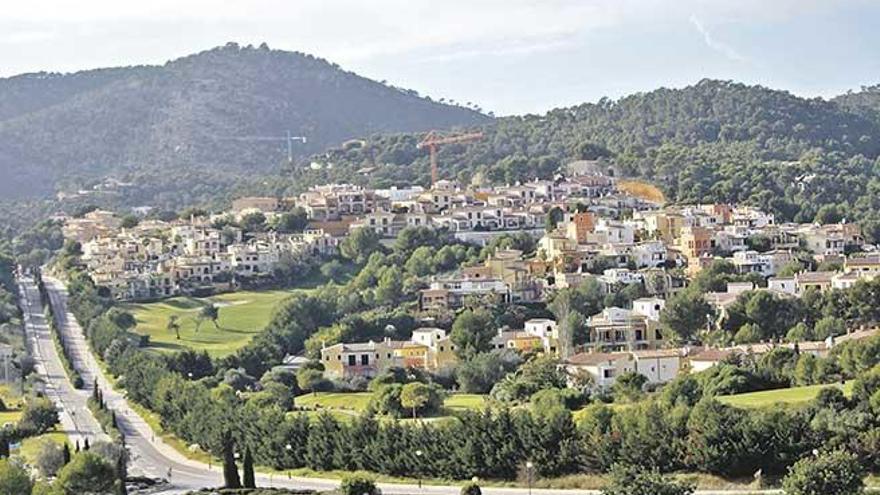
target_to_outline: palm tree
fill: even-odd
[[[169,315],[168,320],[166,327],[170,332],[174,332],[177,340],[180,340],[180,325],[178,321],[178,315]]]
[[[202,307],[196,319],[196,332],[198,332],[202,323],[206,320],[210,320],[214,325],[215,329],[219,329],[217,321],[219,317],[219,308],[218,308],[212,304],[207,305]]]

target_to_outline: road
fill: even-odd
[[[48,277],[44,277],[53,307],[58,318],[60,328],[72,346],[74,364],[89,384],[96,378],[104,393],[105,402],[116,412],[118,426],[124,434],[132,456],[130,474],[169,479],[170,470],[170,486],[159,494],[178,494],[197,488],[222,486],[222,475],[218,466],[211,466],[188,459],[154,435],[148,424],[131,408],[123,395],[114,390],[87,346],[82,330],[66,307],[66,289],[60,281]],[[51,350],[43,348],[37,360],[47,363],[47,367],[61,369],[60,373],[51,371],[46,377],[55,390],[63,391],[59,405],[66,411],[76,411],[75,417],[80,424],[79,431],[88,431],[87,435],[100,436],[94,428],[95,421],[84,404],[90,392],[73,390],[60,367],[60,360],[48,335],[37,341],[46,340]],[[257,485],[265,487],[281,487],[325,491],[338,488],[339,480],[257,474]],[[397,484],[382,483],[378,486],[387,495],[459,495],[461,486]],[[567,495],[571,494],[598,495],[598,490],[572,490],[483,487],[483,493],[487,495]],[[38,321],[43,315],[39,308],[39,295],[33,296],[36,288],[32,281],[25,280],[22,284],[33,307],[27,310],[29,318]],[[739,495],[759,493],[755,490],[708,490],[696,492],[700,495]],[[38,325],[33,325],[38,335],[48,334],[48,328],[41,330]],[[765,490],[763,494],[782,493],[777,490]]]

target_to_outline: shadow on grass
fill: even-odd
[[[190,298],[186,298],[184,299],[170,299],[163,301],[163,305],[164,304],[172,308],[185,310],[194,309],[200,308],[204,306],[204,303]]]

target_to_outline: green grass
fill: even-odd
[[[815,398],[821,389],[828,387],[834,387],[842,390],[848,397],[852,391],[853,382],[849,381],[842,385],[838,384],[816,385],[763,391],[718,397],[718,400],[726,404],[742,408],[758,408],[781,404],[788,405],[801,405]]]
[[[232,353],[249,342],[254,335],[262,331],[271,319],[275,306],[285,298],[304,289],[293,290],[255,291],[241,291],[204,298],[178,297],[154,303],[136,304],[128,304],[123,307],[132,312],[137,321],[136,332],[150,336],[150,347],[162,351],[177,351],[185,349],[205,350],[214,357],[221,357]],[[217,327],[210,321],[204,321],[196,332],[199,310],[207,304],[219,304]],[[166,328],[171,315],[177,315],[180,328],[180,341],[174,333]]]
[[[352,392],[348,393],[320,392],[316,395],[312,394],[300,396],[295,399],[295,405],[299,408],[318,410],[327,410],[338,419],[344,419],[352,417],[366,410],[373,395],[371,392]],[[444,414],[426,419],[437,420],[450,417],[457,412],[468,410],[481,410],[487,403],[487,396],[475,394],[452,394],[447,397],[444,403]]]
[[[487,404],[487,396],[476,394],[452,394],[447,397],[444,403],[444,408],[452,411],[475,410],[482,410]]]
[[[22,410],[10,410],[6,411],[0,412],[0,426],[1,426],[7,423],[11,423],[13,424],[17,423],[20,418],[22,414]]]
[[[61,446],[68,441],[67,435],[62,432],[50,432],[37,436],[24,439],[21,444],[21,448],[17,454],[25,459],[28,464],[34,465],[38,454],[44,442],[49,441]]]
[[[311,394],[299,396],[295,400],[295,406],[305,408],[317,408],[341,410],[360,412],[365,411],[372,397],[372,392],[366,392],[339,393],[331,392],[320,392],[317,394]]]

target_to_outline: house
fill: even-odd
[[[393,345],[387,338],[384,342],[348,343],[340,343],[321,349],[321,361],[325,368],[324,375],[329,378],[347,378],[357,376],[372,378],[382,369],[389,366],[397,365],[401,362],[400,357],[395,355]]]
[[[491,342],[492,349],[514,349],[523,352],[530,352],[544,349],[543,341],[541,337],[522,331],[508,330],[501,328]]]
[[[530,335],[537,337],[541,340],[542,346],[545,352],[556,354],[558,351],[558,337],[559,339],[557,324],[555,320],[543,318],[534,318],[527,320],[524,324],[524,332]]]
[[[682,362],[681,351],[677,349],[659,349],[655,350],[632,351],[635,362],[635,371],[640,374],[646,377],[650,383],[666,383],[676,378],[680,371]]]
[[[564,363],[565,370],[571,375],[575,375],[580,372],[586,372],[592,377],[598,387],[605,388],[612,386],[616,378],[626,373],[635,371],[635,360],[629,352],[616,352],[612,353],[596,352],[594,353],[579,353],[568,358]]]
[[[740,351],[732,349],[706,349],[690,356],[688,359],[691,371],[694,373],[704,371],[720,363],[727,361],[733,355]]]
[[[644,316],[653,321],[659,322],[661,313],[665,306],[666,300],[656,297],[647,297],[645,298],[640,298],[633,301],[633,312]]]
[[[616,307],[605,308],[601,313],[588,318],[589,340],[585,347],[599,351],[625,351],[657,348],[663,344],[664,340],[656,322],[643,315],[627,309]]]

